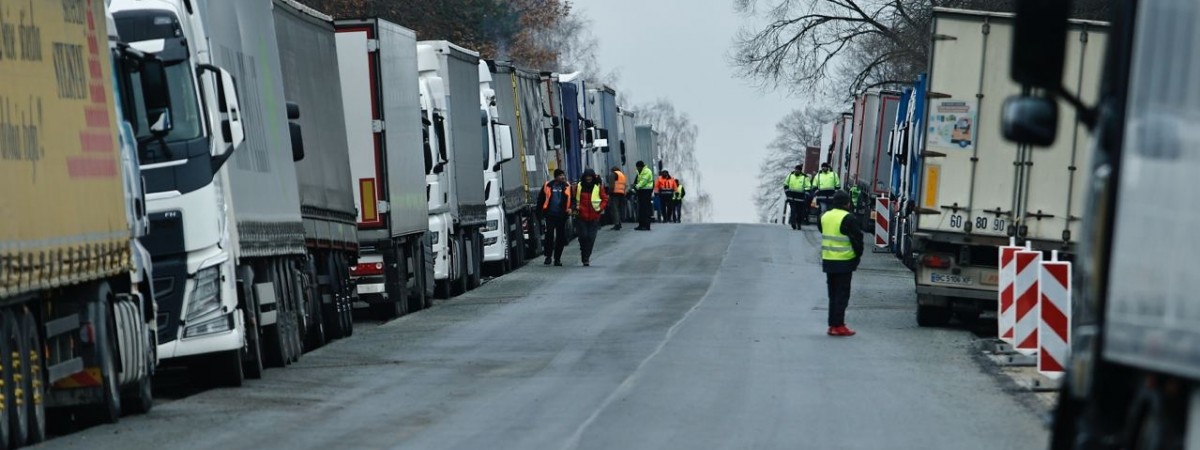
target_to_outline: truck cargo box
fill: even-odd
[[[414,31],[380,19],[340,20],[336,22],[338,55],[344,115],[343,122],[346,128],[354,199],[358,207],[359,238],[364,242],[425,232],[428,227],[428,205],[426,197],[426,168],[428,163],[424,149],[421,109],[419,101],[416,38]]]
[[[638,125],[636,128],[636,138],[638,142],[638,148],[640,155],[634,162],[643,161],[652,171],[657,172],[659,166],[658,157],[658,145],[659,133],[653,129],[652,125]],[[636,179],[636,171],[632,176]]]
[[[900,97],[895,92],[875,90],[862,95],[855,101],[853,153],[855,161],[851,166],[849,179],[844,182],[847,186],[856,184],[872,194],[886,193],[890,186],[890,160],[887,153],[891,128],[894,124]]]
[[[527,186],[531,193],[531,201],[536,201],[536,193],[551,177],[552,172],[550,168],[555,157],[547,142],[545,130],[548,126],[544,121],[544,114],[549,113],[544,109],[543,90],[540,74],[519,68],[515,70],[521,120],[526,142],[526,175]]]
[[[310,246],[356,247],[358,242],[355,230],[356,205],[350,173],[342,100],[336,40],[331,18],[292,0],[274,0],[274,15],[286,100],[300,106],[300,117],[295,121],[301,126],[305,156],[296,166],[305,236]]]
[[[436,50],[438,61],[438,74],[443,78],[448,99],[447,135],[448,147],[451,154],[447,170],[451,179],[450,202],[451,214],[461,226],[480,225],[486,221],[485,193],[483,179],[483,168],[487,160],[487,149],[479,102],[479,91],[478,54],[446,41],[421,41],[420,45],[428,45]]]
[[[1000,118],[1003,100],[1022,91],[1009,79],[1012,36],[1012,15],[936,8],[933,34],[949,38],[933,41],[928,88],[931,99],[927,108],[919,200],[918,231],[929,233],[950,233],[1003,238],[1010,235],[1067,248],[1083,217],[1083,195],[1085,178],[1075,169],[1091,165],[1085,135],[1072,112],[1065,112],[1058,131],[1059,138],[1050,148],[1033,148],[1010,143],[1001,136]],[[1090,105],[1097,94],[1106,39],[1105,28],[1095,23],[1074,22],[1069,30],[1064,85]]]
[[[117,126],[121,118],[115,116],[111,61],[103,26],[90,30],[86,22],[66,16],[59,2],[36,1],[4,4],[5,28],[14,27],[18,21],[40,31],[41,41],[23,42],[20,55],[10,50],[0,61],[0,164],[0,269],[0,297],[8,298],[37,290],[94,280],[129,271],[132,233],[127,213],[121,158],[117,141]],[[88,16],[103,24],[103,5],[88,10]],[[79,70],[61,71],[61,62]],[[89,65],[98,72],[84,70]]]
[[[215,62],[233,73],[238,85],[245,129],[245,141],[230,159],[228,172],[232,191],[227,197],[232,205],[237,224],[236,231],[242,257],[261,257],[305,253],[304,231],[301,217],[299,192],[287,118],[284,92],[271,2],[258,1],[214,2],[200,2]]]

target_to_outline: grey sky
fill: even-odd
[[[704,189],[714,197],[714,222],[754,222],[758,219],[751,200],[759,175],[757,168],[774,134],[774,124],[790,110],[802,105],[802,100],[787,97],[783,92],[763,94],[734,75],[726,57],[732,38],[745,19],[733,11],[732,0],[574,0],[574,4],[593,21],[593,31],[599,40],[599,62],[605,70],[617,68],[620,75],[616,89],[633,92],[635,102],[644,103],[661,96],[670,99],[680,111],[687,113],[699,129],[697,156],[704,179]]]

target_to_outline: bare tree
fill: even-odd
[[[639,107],[637,119],[640,124],[650,124],[659,134],[658,148],[660,159],[663,163],[663,167],[671,173],[672,177],[679,179],[687,191],[682,220],[686,222],[706,222],[711,216],[711,200],[702,187],[702,179],[695,153],[695,146],[699,131],[697,126],[693,124],[687,114],[677,110],[669,100],[662,98]]]
[[[832,110],[821,107],[811,108],[794,110],[782,118],[776,125],[776,137],[768,147],[768,153],[760,164],[761,181],[755,192],[754,199],[760,222],[769,223],[774,219],[778,219],[784,206],[783,181],[794,166],[804,162],[807,147],[819,145],[823,126],[834,119],[837,114]],[[811,171],[816,168],[804,168]]]
[[[735,9],[751,20],[767,22],[760,28],[742,28],[735,37],[730,59],[740,76],[753,80],[764,88],[784,88],[795,93],[823,93],[831,90],[840,91],[847,98],[868,88],[909,83],[924,70],[928,60],[933,6],[992,11],[1011,11],[1015,2],[1011,0],[734,0]],[[1107,17],[1110,8],[1105,0],[1077,0],[1075,4],[1075,17],[1095,19]]]

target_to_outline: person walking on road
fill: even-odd
[[[845,313],[850,297],[852,275],[859,265],[864,248],[862,240],[863,236],[860,222],[850,211],[850,196],[846,193],[840,191],[834,194],[830,202],[830,209],[821,216],[819,224],[822,237],[821,255],[823,271],[826,275],[829,301],[828,314],[828,336],[852,336],[857,333],[845,325]]]
[[[587,169],[582,176],[582,181],[577,185],[574,197],[578,205],[574,208],[578,213],[578,232],[581,260],[583,266],[590,266],[590,259],[600,226],[600,221],[609,201],[609,197],[600,184],[597,176],[592,169]]]
[[[683,184],[677,179],[675,179],[676,183],[676,189],[672,201],[672,208],[673,218],[675,223],[681,223],[681,212],[683,200],[686,194]]]
[[[571,186],[565,179],[565,172],[558,168],[554,173],[554,179],[546,183],[539,194],[537,203],[540,207],[541,214],[545,221],[544,253],[545,257],[544,264],[549,265],[553,262],[555,266],[561,266],[561,256],[568,239],[566,228],[568,218],[572,211]]]
[[[814,177],[812,183],[813,187],[816,191],[816,197],[821,206],[821,213],[823,214],[829,209],[831,198],[840,187],[840,179],[837,173],[833,172],[829,163],[823,163],[820,170]]]
[[[802,165],[796,165],[794,169],[786,178],[784,186],[787,198],[787,205],[790,210],[790,214],[788,222],[794,230],[800,230],[802,224],[808,224],[808,192],[812,187],[812,183],[808,175],[804,173]]]
[[[652,202],[654,182],[653,172],[647,167],[643,161],[639,161],[635,164],[638,174],[635,183],[635,188],[637,192],[638,221],[639,225],[635,230],[649,231],[652,211]]]
[[[615,165],[611,170],[611,174],[609,178],[609,195],[611,199],[614,225],[612,230],[620,230],[625,216],[625,210],[627,182],[625,174]]]
[[[662,170],[658,179],[655,183],[654,191],[658,197],[660,206],[658,218],[660,222],[666,223],[672,221],[671,218],[672,201],[677,183],[671,177],[668,171]]]

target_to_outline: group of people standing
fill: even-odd
[[[813,175],[805,174],[802,165],[797,165],[785,180],[784,186],[790,211],[789,225],[796,230],[809,223],[809,210],[814,200],[821,208],[818,225],[822,237],[821,244],[822,271],[826,274],[828,303],[827,335],[838,337],[852,336],[857,333],[845,324],[845,314],[850,298],[852,275],[859,265],[864,249],[861,221],[852,212],[852,195],[841,189],[841,180],[827,162],[821,165],[820,171]]]
[[[796,165],[794,169],[787,177],[784,184],[788,206],[790,213],[788,223],[794,230],[800,230],[802,225],[809,225],[810,209],[811,204],[815,202],[821,208],[819,212],[823,213],[829,209],[833,196],[841,187],[841,180],[837,173],[832,171],[829,163],[824,163],[816,174],[811,175],[804,172],[802,165]]]
[[[570,217],[575,216],[579,240],[582,266],[589,266],[601,220],[609,212],[614,223],[613,230],[621,230],[628,186],[626,175],[617,167],[612,167],[606,188],[604,181],[591,169],[585,170],[579,183],[573,185],[566,180],[565,172],[560,169],[554,170],[554,178],[545,184],[539,193],[537,203],[544,225],[544,265],[562,266],[561,257],[568,240],[567,227]],[[656,182],[653,173],[641,160],[636,163],[638,173],[633,186],[637,195],[638,217],[639,226],[635,230],[649,230],[652,217],[652,205],[657,199],[660,222],[680,222],[682,202],[685,194],[682,184],[664,169]],[[609,210],[609,204],[615,205]]]

